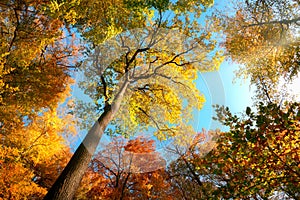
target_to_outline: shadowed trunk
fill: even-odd
[[[112,105],[105,107],[104,112],[95,123],[88,133],[83,141],[75,152],[71,159],[58,178],[48,192],[44,198],[44,200],[69,200],[73,199],[75,193],[84,174],[87,169],[93,155],[102,136],[105,129],[119,109],[122,100],[125,92],[130,82],[125,81],[120,89],[119,93],[116,96]]]

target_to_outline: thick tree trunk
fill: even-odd
[[[75,152],[71,159],[58,178],[48,192],[44,198],[44,200],[69,200],[73,199],[74,195],[85,172],[88,166],[100,140],[102,136],[105,129],[119,109],[124,94],[128,86],[129,82],[124,82],[119,92],[115,97],[114,102],[111,106],[106,108],[104,112],[95,123],[94,125],[88,133],[83,141]]]

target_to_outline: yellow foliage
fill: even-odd
[[[58,116],[55,109],[53,110],[46,111],[41,115],[36,117],[27,125],[18,129],[14,129],[7,135],[2,135],[2,144],[0,154],[0,174],[1,178],[0,183],[0,192],[4,198],[22,199],[23,198],[42,198],[45,194],[47,190],[43,184],[39,186],[39,179],[43,178],[43,170],[49,174],[48,180],[54,181],[59,171],[54,171],[66,164],[59,160],[67,156],[68,156],[69,149],[64,138],[68,135],[69,130],[67,124],[72,122]],[[56,162],[55,167],[57,169],[50,169],[52,166],[51,162]],[[42,169],[38,166],[44,166]]]

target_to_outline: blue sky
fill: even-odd
[[[211,106],[216,103],[229,107],[231,112],[238,114],[244,112],[247,106],[254,107],[252,97],[254,96],[255,88],[254,86],[250,86],[250,79],[240,79],[236,78],[235,73],[236,70],[239,70],[239,65],[232,63],[228,61],[224,61],[220,66],[220,70],[216,72],[211,72],[207,74],[218,74],[219,75],[223,85],[224,97],[220,94],[220,95],[213,95],[214,92],[220,93],[221,88],[217,88],[211,87],[207,84],[208,82],[202,77],[206,74],[202,74],[199,78],[197,85],[200,91],[204,94],[206,98],[206,102],[203,108],[200,112],[195,114],[195,126],[197,131],[201,131],[202,128],[215,128],[211,119],[206,116],[213,116],[213,110]],[[296,95],[296,101],[300,101],[300,75],[288,85],[288,90],[290,90],[291,94]],[[216,85],[220,87],[218,82],[217,79],[212,79],[213,84],[217,83]],[[218,123],[217,128],[223,128]],[[219,78],[215,75],[211,77]],[[213,99],[218,97],[221,99]]]
[[[235,78],[235,71],[239,69],[239,66],[228,61],[224,61],[221,65],[219,71],[206,73],[201,74],[197,82],[197,86],[201,92],[206,96],[206,102],[203,108],[199,113],[195,113],[195,120],[194,120],[196,131],[201,131],[202,128],[209,129],[213,129],[217,128],[224,129],[219,124],[211,119],[214,113],[212,105],[217,104],[221,105],[228,106],[233,113],[238,113],[243,111],[248,106],[252,106],[253,102],[251,98],[253,95],[253,88],[251,89],[249,80],[243,80]]]

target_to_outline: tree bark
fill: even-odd
[[[105,110],[98,119],[88,133],[80,145],[77,149],[69,162],[53,185],[48,192],[44,198],[44,200],[72,200],[81,180],[89,164],[102,136],[104,131],[119,109],[122,100],[125,92],[129,84],[129,81],[125,81],[120,89],[113,102],[111,106],[106,106],[104,110]]]

